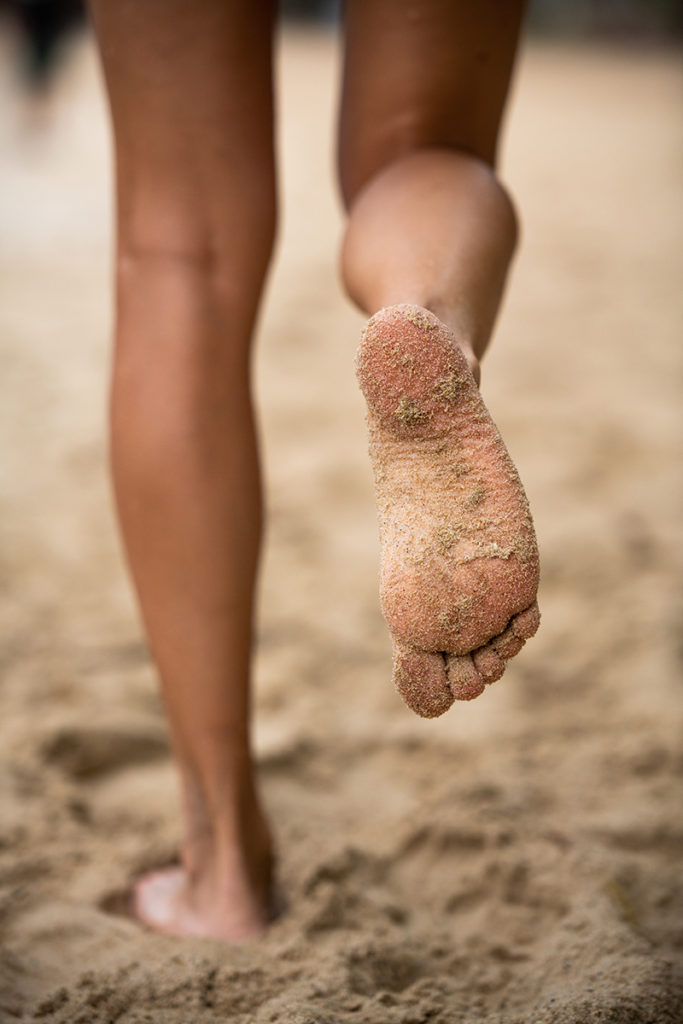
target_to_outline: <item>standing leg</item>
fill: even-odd
[[[268,918],[271,880],[271,840],[256,790],[249,738],[249,686],[253,599],[261,531],[261,504],[258,457],[250,391],[249,348],[275,230],[271,65],[272,12],[268,3],[200,0],[90,0],[111,104],[116,150],[117,196],[117,318],[111,401],[111,458],[120,523],[152,654],[159,670],[184,796],[183,868],[149,874],[136,885],[137,914],[157,930],[238,940],[261,932]]]
[[[349,294],[371,317],[359,354],[358,374],[368,405],[383,549],[381,594],[384,613],[394,637],[395,680],[406,701],[422,715],[441,714],[455,697],[471,698],[502,673],[505,659],[515,653],[537,625],[538,555],[528,506],[518,476],[478,393],[479,361],[489,341],[516,242],[517,226],[513,206],[493,170],[500,122],[517,45],[523,5],[521,0],[484,0],[480,3],[428,0],[401,6],[387,0],[348,0],[345,73],[340,136],[340,174],[349,219],[342,252],[342,275]]]

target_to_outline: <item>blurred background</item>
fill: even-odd
[[[122,563],[110,502],[105,431],[111,312],[111,157],[106,110],[94,45],[78,3],[4,2],[0,4],[0,1020],[163,1022],[450,1024],[455,1020],[513,1024],[664,1024],[683,1019],[683,922],[681,775],[683,767],[682,516],[683,131],[680,3],[607,0],[533,1],[507,116],[501,171],[522,213],[523,238],[496,338],[484,365],[483,394],[521,472],[535,516],[542,557],[542,628],[497,686],[433,723],[415,719],[391,689],[389,646],[376,595],[378,548],[361,400],[351,370],[362,318],[341,295],[335,257],[343,225],[332,165],[341,50],[335,2],[288,2],[277,46],[283,222],[258,340],[256,374],[270,517],[262,580],[256,660],[257,746],[262,782],[281,848],[281,883],[290,908],[262,943],[246,950],[148,935],[121,912],[131,877],[174,856],[178,834],[177,793],[156,686]]]
[[[677,0],[578,0],[568,3],[558,0],[530,0],[527,22],[531,32],[554,37],[645,43],[660,43],[680,39],[683,34],[683,9]],[[71,39],[86,28],[85,6],[80,0],[0,0],[1,28],[4,34],[10,34],[14,45],[16,68],[28,87],[41,88],[48,85]],[[339,20],[341,7],[339,0],[281,0],[279,8],[287,20],[333,24]]]

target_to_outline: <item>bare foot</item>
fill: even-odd
[[[224,893],[221,899],[207,891],[202,894],[202,887],[192,887],[184,867],[175,867],[148,873],[137,881],[134,891],[134,908],[136,916],[144,923],[156,931],[186,937],[209,937],[231,942],[240,942],[261,936],[266,929],[270,916],[253,896],[238,886],[231,892]]]
[[[410,304],[383,308],[366,324],[356,362],[358,379],[367,402],[371,457],[374,471],[382,552],[380,593],[382,609],[394,641],[394,681],[407,704],[422,717],[437,717],[457,699],[471,699],[503,674],[506,660],[514,656],[538,628],[539,614],[536,599],[539,572],[538,551],[528,503],[516,469],[483,402],[469,366],[451,331],[431,312]]]
[[[272,854],[269,834],[264,821],[258,821],[247,842],[224,849],[220,856],[207,851],[206,856],[198,857],[196,847],[190,861],[193,868],[177,866],[149,872],[138,880],[133,889],[133,906],[136,917],[156,931],[187,937],[208,937],[233,942],[241,942],[261,936],[275,915],[272,880]]]

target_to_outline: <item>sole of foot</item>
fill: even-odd
[[[382,548],[380,594],[382,610],[394,640],[394,682],[409,707],[422,717],[435,717],[446,711],[456,699],[470,700],[503,675],[505,664],[537,630],[540,618],[536,598],[539,575],[538,550],[528,502],[516,469],[487,410],[466,359],[451,331],[430,311],[410,304],[382,308],[365,326],[356,360],[357,376],[368,407],[368,424]]]

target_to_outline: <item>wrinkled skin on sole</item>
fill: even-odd
[[[368,423],[382,548],[380,594],[382,609],[394,641],[394,681],[405,702],[421,717],[436,717],[457,699],[469,701],[502,676],[506,663],[536,631],[540,619],[536,599],[539,575],[538,550],[528,502],[516,469],[483,402],[470,368],[451,331],[432,313],[418,306],[400,305],[382,309],[366,324],[356,362],[357,376],[368,406]]]

